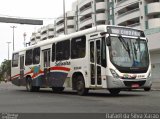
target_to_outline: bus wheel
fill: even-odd
[[[38,86],[32,88],[34,88],[34,91],[39,92],[40,91],[40,87]]]
[[[78,95],[82,95],[80,96],[85,95],[88,93],[89,89],[85,88],[85,85],[83,76],[78,76],[77,79],[77,85],[76,86]]]
[[[119,89],[109,89],[110,94],[113,95],[118,95],[119,94],[121,90]]]
[[[144,91],[150,91],[152,89],[150,88],[144,88]]]
[[[26,81],[26,87],[27,91],[31,92],[35,89],[34,88],[32,85],[30,80],[28,78]]]
[[[64,90],[64,87],[52,87],[52,91],[56,93],[60,93],[61,92]]]

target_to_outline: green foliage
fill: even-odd
[[[11,71],[11,60],[6,60],[6,59],[1,63],[0,70],[0,79],[1,81],[5,79],[6,78],[10,77]]]

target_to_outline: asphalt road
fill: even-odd
[[[24,87],[19,87],[15,86],[10,83],[2,83],[4,82],[0,83],[0,112],[4,112],[4,113],[8,112],[13,113],[128,113],[145,113],[150,112],[159,113],[160,111],[160,91],[155,91],[145,92],[141,90],[131,91],[123,91],[117,96],[111,96],[108,91],[103,90],[101,91],[92,91],[86,96],[79,96],[75,93],[77,92],[69,91],[65,90],[63,93],[59,94],[54,93],[49,89],[43,89],[39,92],[27,92]]]

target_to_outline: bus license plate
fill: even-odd
[[[139,84],[132,84],[132,88],[139,88],[140,87]]]

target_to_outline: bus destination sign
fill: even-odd
[[[108,27],[108,32],[111,34],[117,34],[122,35],[133,36],[140,37],[144,37],[144,33],[142,31],[134,29],[129,28],[115,27]]]

